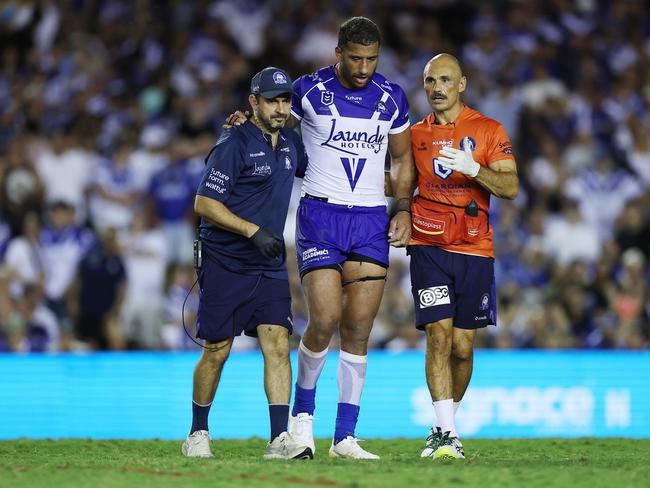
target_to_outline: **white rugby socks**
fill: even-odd
[[[297,384],[304,389],[314,389],[321,373],[327,358],[328,348],[320,352],[314,352],[308,349],[301,340],[298,350],[298,369]]]
[[[337,378],[339,390],[339,402],[359,405],[365,379],[367,366],[367,356],[354,355],[341,350],[340,353],[337,374]]]
[[[301,413],[306,413],[312,416],[315,409],[315,397],[316,385],[327,358],[328,349],[318,352],[314,352],[308,349],[301,340],[298,350],[298,373],[295,388],[294,404],[291,415],[295,416]]]
[[[450,432],[450,437],[457,437],[454,419],[454,403],[452,398],[432,402],[436,415],[436,427],[440,427],[443,432]]]

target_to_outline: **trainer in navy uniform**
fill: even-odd
[[[224,364],[229,354],[234,337],[243,333],[258,338],[265,362],[264,383],[269,404],[271,436],[264,455],[265,459],[312,458],[310,447],[298,443],[287,433],[291,380],[288,337],[292,329],[291,301],[286,264],[286,252],[282,236],[287,215],[294,175],[303,176],[307,165],[307,157],[302,142],[294,131],[284,127],[290,113],[293,90],[290,76],[282,69],[268,66],[252,78],[249,100],[254,116],[243,125],[226,129],[206,159],[206,169],[198,189],[194,207],[201,218],[202,261],[199,273],[200,297],[197,318],[197,337],[205,341],[205,347],[194,372],[192,427],[181,452],[188,457],[212,457],[208,431],[208,415]]]

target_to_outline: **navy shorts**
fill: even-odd
[[[413,300],[414,299],[417,328],[423,330],[427,324],[447,318],[454,318],[454,327],[465,329],[474,329],[496,324],[496,299],[494,273],[494,262],[492,258],[449,252],[433,246],[411,246],[407,249],[411,257],[410,266]]]
[[[199,305],[197,315],[197,338],[215,342],[238,336],[243,332],[249,336],[257,337],[256,327],[261,324],[278,325],[286,328],[292,333],[291,295],[288,280],[268,278],[262,275],[245,275],[228,271],[210,259],[204,258],[199,283]]]
[[[298,208],[296,227],[296,249],[298,265],[301,277],[313,269],[328,268],[341,269],[341,264],[347,260],[369,262],[388,268],[389,257],[388,230],[389,220],[385,206],[369,207],[350,206],[328,203],[303,197]]]

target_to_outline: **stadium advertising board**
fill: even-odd
[[[107,353],[80,355],[0,355],[0,438],[147,438],[180,439],[187,434],[191,416],[190,404],[192,373],[197,357],[196,353]],[[647,378],[650,371],[650,353],[619,352],[477,351],[475,358],[475,375],[457,416],[457,425],[463,437],[553,437],[604,436],[650,437],[650,391]],[[362,437],[424,437],[435,417],[424,379],[424,361],[422,352],[371,352],[357,433]],[[267,437],[268,413],[262,382],[263,364],[259,353],[233,353],[225,368],[210,417],[213,438]],[[315,431],[316,437],[330,437],[333,430],[338,396],[336,382],[337,354],[331,353],[318,386]],[[294,375],[296,359],[293,355]]]

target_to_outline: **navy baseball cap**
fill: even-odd
[[[251,81],[251,93],[255,95],[260,95],[268,99],[272,99],[283,94],[294,94],[291,78],[285,70],[274,67],[267,67],[256,74]]]

